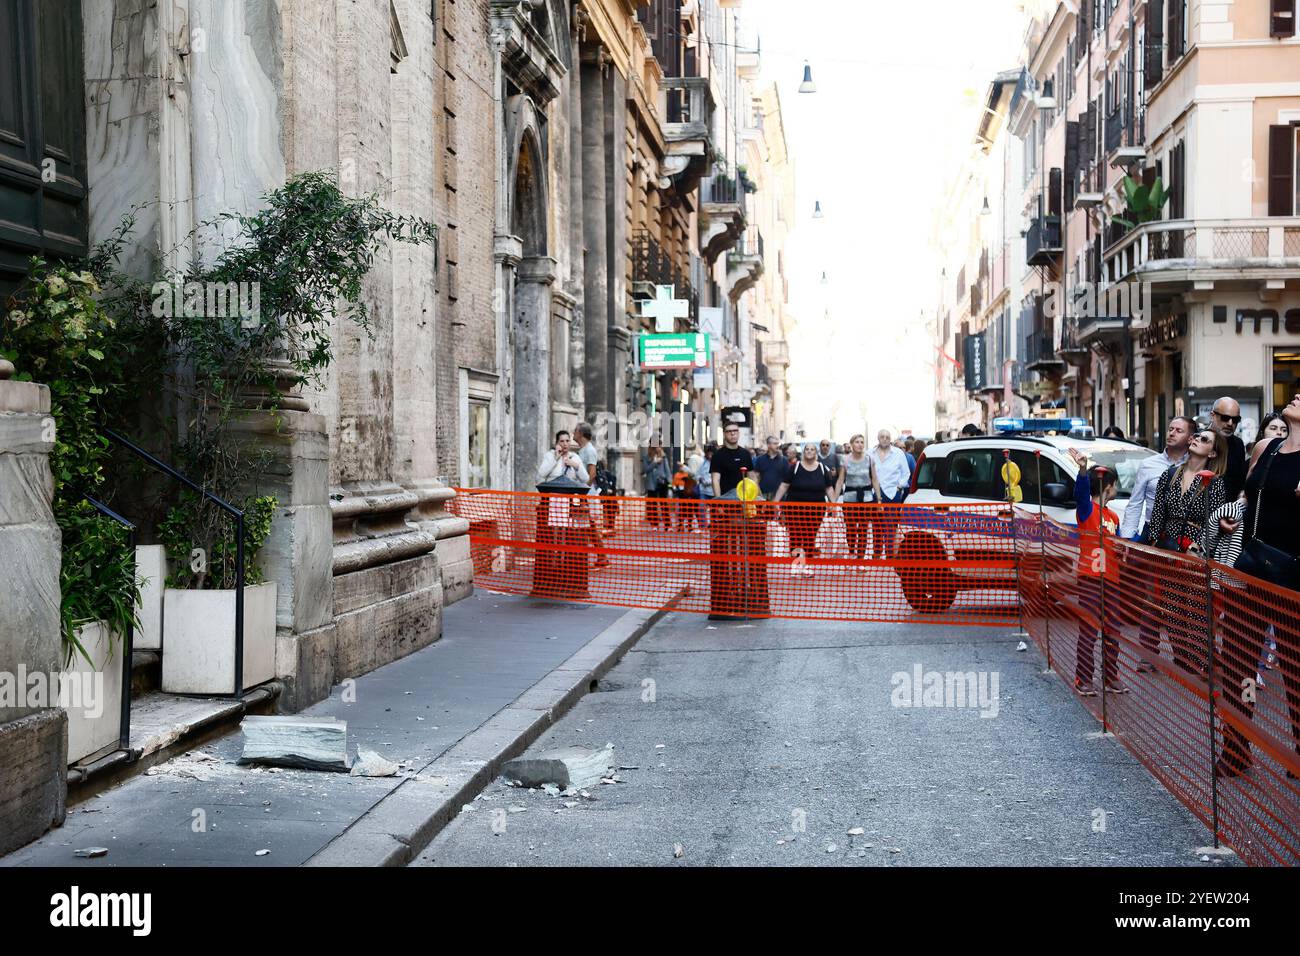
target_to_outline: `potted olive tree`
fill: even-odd
[[[279,503],[258,490],[259,480],[272,465],[267,453],[248,448],[237,425],[252,415],[276,416],[286,398],[305,384],[317,385],[333,357],[329,333],[335,314],[345,314],[370,333],[362,283],[382,242],[434,242],[437,228],[421,219],[394,215],[374,197],[345,197],[331,175],[307,172],[264,197],[261,209],[249,215],[229,213],[199,228],[207,231],[197,248],[218,247],[209,263],[197,262],[183,275],[167,275],[154,285],[155,306],[181,370],[173,380],[187,426],[176,450],[178,469],[200,485],[183,493],[158,528],[170,569],[163,601],[162,690],[190,694],[231,693],[271,679],[275,674],[276,588],[257,565],[257,554],[270,533]],[[235,642],[239,541],[229,505],[243,512],[243,669],[236,684]],[[223,300],[212,290],[230,290]]]

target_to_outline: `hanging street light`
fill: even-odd
[[[822,210],[820,205],[820,201],[816,201],[813,216],[814,219],[819,219],[824,218]]]
[[[805,60],[803,76],[803,79],[797,91],[802,94],[816,92],[816,87],[812,79],[811,68],[808,62]]]

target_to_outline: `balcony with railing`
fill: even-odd
[[[1104,255],[1104,279],[1112,283],[1134,278],[1155,283],[1184,283],[1198,279],[1230,278],[1243,279],[1300,279],[1300,217],[1270,217],[1261,219],[1203,220],[1161,220],[1142,224],[1126,233],[1106,249]]]
[[[709,81],[706,77],[687,76],[683,77],[665,77],[661,86],[661,113],[665,138],[670,147],[677,147],[669,151],[681,154],[688,147],[702,155],[712,155],[712,139],[715,104]]]
[[[1031,331],[1025,338],[1024,368],[1028,371],[1049,372],[1059,372],[1065,363],[1056,352],[1052,331],[1049,327]]]
[[[1120,101],[1112,112],[1105,117],[1103,141],[1104,151],[1114,164],[1121,165],[1127,161],[1139,160],[1145,157],[1145,118],[1142,108],[1136,109],[1131,117],[1128,114],[1128,104]]]
[[[1055,263],[1063,253],[1061,225],[1059,216],[1047,215],[1034,220],[1026,234],[1026,254],[1028,264],[1032,266],[1046,266]]]
[[[674,287],[674,298],[687,300],[690,304],[687,321],[689,329],[699,329],[699,297],[689,280],[689,272],[680,268],[674,258],[665,251],[647,230],[639,229],[634,233],[632,246],[633,258],[633,295],[637,298],[654,298],[656,286],[665,285]]]
[[[711,265],[721,253],[734,247],[742,235],[746,226],[746,192],[739,177],[731,177],[716,169],[713,174],[702,181],[700,190],[701,212],[700,223],[702,232],[701,245],[703,256]]]
[[[742,236],[736,248],[729,252],[727,258],[728,294],[733,302],[738,301],[740,297],[757,283],[764,271],[763,248],[763,236],[757,228],[750,228]]]
[[[708,78],[696,76],[665,77],[660,90],[662,124],[669,157],[686,157],[686,166],[675,176],[678,195],[690,194],[708,173],[714,161],[713,135],[715,104]]]

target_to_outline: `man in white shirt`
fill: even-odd
[[[905,452],[892,444],[892,434],[887,430],[881,430],[878,434],[878,447],[873,451],[877,473],[884,501],[899,503],[910,485],[911,475]]]
[[[590,513],[592,542],[594,548],[603,550],[603,535],[602,530],[603,514],[599,497],[600,490],[597,481],[597,471],[599,456],[593,440],[594,432],[591,425],[581,421],[575,428],[575,436],[578,449],[577,453],[584,470],[583,479],[588,483],[590,499],[588,503]],[[609,566],[609,557],[602,553],[598,553],[594,562],[594,567],[600,568]]]
[[[1195,422],[1186,416],[1176,416],[1168,423],[1165,450],[1142,461],[1139,466],[1132,492],[1121,523],[1120,536],[1132,540],[1139,540],[1144,536],[1146,525],[1153,511],[1157,487],[1160,478],[1168,468],[1181,462],[1186,455],[1191,438],[1197,429]]]

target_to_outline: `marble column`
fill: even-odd
[[[584,203],[582,95],[582,71],[576,55],[585,32],[585,11],[579,6],[575,11],[573,44],[574,64],[568,75],[568,103],[570,147],[568,175],[569,185],[570,272],[566,289],[574,298],[570,328],[569,355],[569,395],[557,397],[583,412],[585,400],[584,247]]]
[[[549,445],[549,431],[551,419],[550,369],[552,290],[556,277],[556,260],[548,256],[524,258],[515,270],[514,327],[512,331],[515,371],[515,407],[513,449],[516,485],[519,490],[531,489],[537,466]]]
[[[608,385],[608,210],[606,182],[604,60],[604,53],[598,50],[593,59],[583,61],[581,68],[582,203],[583,247],[585,251],[584,280],[584,405],[588,422],[597,412],[606,411],[612,406]]]

